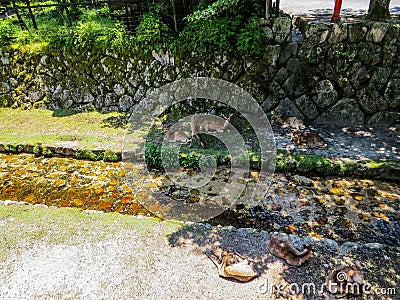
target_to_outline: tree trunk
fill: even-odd
[[[28,10],[32,23],[33,26],[35,30],[36,32],[38,29],[34,14],[33,13],[32,9],[30,5],[30,1],[28,0],[25,1],[25,2],[28,8]]]
[[[389,9],[390,0],[370,0],[370,3],[367,17],[372,20],[381,20],[388,19],[390,18],[390,14]]]
[[[175,2],[174,0],[169,1],[171,2],[173,16],[174,28],[176,34],[178,31],[177,15],[176,13]]]
[[[18,10],[18,8],[14,0],[12,1],[10,2],[12,2],[12,6],[17,16],[18,21],[20,26],[22,30],[28,30],[28,28],[22,18]]]

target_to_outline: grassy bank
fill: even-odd
[[[65,145],[69,145],[75,148],[89,148],[87,149],[106,148],[115,151],[121,151],[121,147],[124,134],[124,127],[117,122],[124,116],[119,113],[113,113],[103,114],[96,112],[89,112],[76,114],[70,111],[62,110],[57,110],[53,111],[44,109],[35,109],[27,111],[18,109],[0,108],[0,142],[4,144],[41,144],[49,146]]]
[[[11,251],[16,251],[21,247],[38,242],[44,242],[50,244],[63,244],[73,245],[85,242],[94,242],[109,239],[112,235],[117,235],[121,230],[126,232],[133,231],[141,234],[145,234],[153,231],[155,225],[160,223],[159,219],[149,218],[140,218],[132,216],[117,214],[93,213],[74,208],[47,208],[30,205],[11,205],[9,206],[0,204],[0,230],[1,234],[0,253],[0,259],[2,259]],[[168,232],[177,230],[182,224],[175,222],[164,222]]]

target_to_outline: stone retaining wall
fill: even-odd
[[[301,18],[295,18],[296,30],[292,26],[292,20],[287,17],[280,17],[273,20],[260,20],[260,26],[268,42],[264,57],[239,57],[236,52],[211,53],[206,57],[191,53],[180,52],[173,55],[166,53],[154,53],[149,54],[103,51],[57,55],[34,53],[0,49],[0,105],[26,108],[45,106],[52,109],[63,108],[78,110],[97,109],[103,112],[114,111],[128,111],[151,90],[178,79],[197,76],[205,76],[223,79],[239,85],[252,94],[267,113],[275,111],[288,116],[297,116],[311,123],[341,125],[383,124],[387,125],[399,122],[400,100],[400,24],[392,21],[387,23],[356,20],[340,24],[308,20]]]

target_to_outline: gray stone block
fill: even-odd
[[[308,95],[303,95],[295,100],[294,102],[306,118],[307,119],[313,119],[317,117],[319,113],[316,105]]]
[[[355,99],[343,98],[326,112],[320,115],[315,121],[316,124],[332,125],[336,125],[340,124],[340,126],[358,126],[364,124],[364,114],[360,109]]]
[[[329,106],[337,101],[338,97],[338,95],[331,81],[330,81],[326,79],[319,82],[316,87],[314,91],[316,96],[315,95],[314,101],[317,105],[321,107],[325,107]]]
[[[296,117],[300,119],[304,119],[304,116],[292,101],[291,101],[287,98],[283,100],[279,102],[279,104],[275,111],[279,114],[286,117],[291,116]]]

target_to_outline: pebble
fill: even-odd
[[[306,186],[312,185],[312,181],[311,179],[304,176],[298,175],[294,175],[293,178],[296,183],[302,185],[308,185]]]
[[[34,204],[35,208],[36,207],[48,208],[48,206],[44,204]]]
[[[17,201],[9,200],[5,200],[4,203],[4,205],[26,205],[29,203],[22,201]]]

